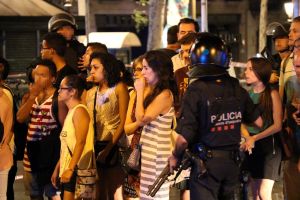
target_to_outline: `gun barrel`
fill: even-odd
[[[167,179],[170,174],[169,165],[167,164],[161,173],[157,178],[153,184],[148,187],[148,190],[147,195],[153,197],[155,196],[158,190],[159,190],[162,185]]]
[[[148,186],[148,190],[147,195],[153,197],[155,196],[157,192],[160,188],[162,185],[167,179],[171,174],[170,172],[170,168],[168,164],[167,164],[161,173],[157,178],[155,181],[152,185]],[[189,166],[191,161],[195,160],[195,158],[192,154],[187,148],[185,151],[186,160],[185,158],[182,162],[181,168],[180,166],[179,171],[179,173],[184,169],[188,167]],[[177,176],[180,174],[176,175]]]

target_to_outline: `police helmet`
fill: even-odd
[[[48,23],[48,30],[49,32],[53,32],[58,31],[56,30],[62,27],[68,25],[73,27],[75,31],[77,29],[77,25],[75,19],[71,14],[67,13],[59,13],[50,18],[49,22]]]
[[[279,37],[287,37],[288,39],[290,25],[286,23],[285,24],[278,26],[274,29],[273,35],[272,38],[275,39]]]
[[[271,38],[275,40],[276,38],[283,37],[288,37],[290,25],[290,23],[286,23],[282,24],[278,22],[274,22],[270,23],[267,27],[266,34],[273,37]]]
[[[228,54],[228,50],[225,44],[221,38],[213,34],[209,33],[205,32],[207,33],[199,33],[197,37],[196,41],[191,48],[190,53],[191,63],[191,67],[201,67],[214,66],[226,69],[229,67],[229,63],[230,59]]]

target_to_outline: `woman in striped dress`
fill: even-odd
[[[136,122],[140,126],[144,126],[141,137],[140,142],[142,146],[141,163],[140,200],[155,199],[169,200],[169,185],[166,181],[153,198],[147,196],[148,186],[153,184],[155,180],[160,174],[167,164],[168,157],[171,153],[171,128],[173,119],[175,114],[173,104],[173,95],[176,90],[176,84],[173,78],[172,63],[171,59],[161,51],[150,51],[145,54],[143,61],[142,77],[136,80],[135,87],[137,95],[136,110]],[[144,86],[147,81],[147,87]]]

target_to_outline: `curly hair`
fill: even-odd
[[[121,72],[118,60],[111,54],[102,53],[98,52],[99,53],[95,52],[96,53],[92,53],[90,57],[90,64],[93,59],[98,59],[101,63],[103,65],[104,71],[104,75],[105,79],[107,82],[109,87],[113,87],[114,86],[121,81]]]
[[[47,67],[52,77],[56,77],[57,73],[56,67],[55,63],[50,60],[46,59],[39,59],[41,60],[37,60],[35,64],[35,66],[40,65]]]
[[[178,94],[178,92],[175,80],[173,75],[173,65],[171,59],[164,53],[158,50],[151,50],[153,51],[148,51],[145,55],[144,59],[146,60],[150,68],[155,72],[157,77],[159,79],[152,92],[145,98],[144,105],[145,109],[155,98],[155,97],[159,95],[164,89],[170,89],[175,99]]]

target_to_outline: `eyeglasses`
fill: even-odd
[[[72,88],[70,87],[59,87],[59,90],[70,90]]]
[[[41,47],[41,50],[47,50],[52,48],[46,47]]]
[[[134,67],[133,72],[140,72],[144,69],[142,68],[135,68]]]

